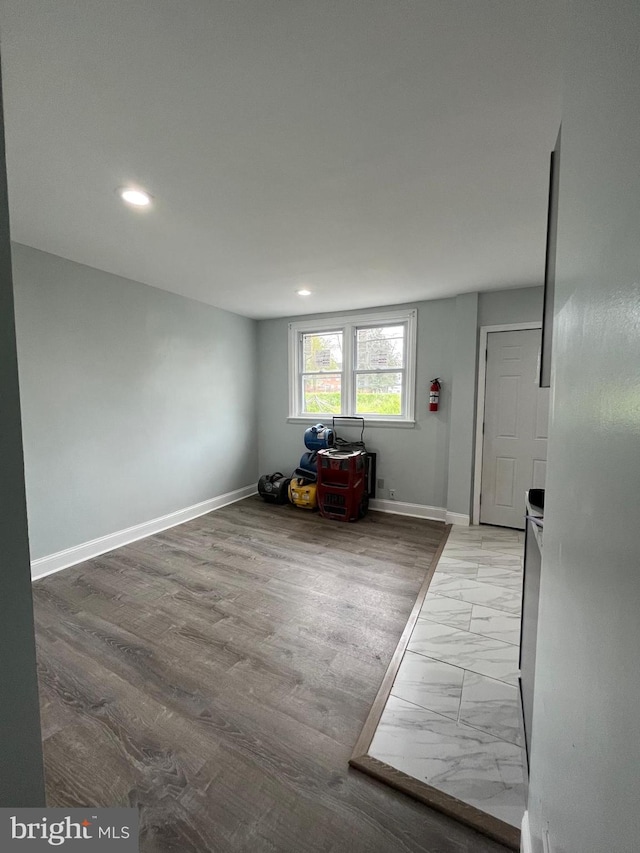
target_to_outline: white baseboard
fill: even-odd
[[[444,508],[385,499],[372,499],[370,502],[370,509],[382,512],[445,522],[447,524],[464,525],[469,527],[470,521],[470,517],[464,514],[449,512]]]
[[[422,518],[439,521],[445,521],[446,511],[444,508],[384,499],[372,499],[369,505],[372,510],[401,515]]]
[[[256,493],[257,489],[255,485],[250,485],[134,526],[78,545],[50,555],[36,559],[31,562],[32,581],[128,544],[198,517],[232,503],[239,501]]]
[[[446,515],[445,520],[447,524],[470,526],[470,516],[468,515],[446,511]]]
[[[530,832],[528,811],[525,811],[522,821],[521,828],[521,853],[533,853],[533,846]]]

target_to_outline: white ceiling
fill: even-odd
[[[548,161],[560,121],[558,0],[117,0],[2,0],[0,7],[12,237],[16,241],[252,317],[268,317],[379,305],[543,282]],[[114,190],[125,184],[141,185],[154,195],[153,209],[138,211],[125,207]],[[314,293],[304,300],[294,292],[305,285]]]

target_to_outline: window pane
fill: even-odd
[[[400,368],[404,367],[404,347],[405,326],[388,326],[357,329],[357,348],[356,369],[363,370],[387,369],[395,367]]]
[[[369,414],[392,415],[402,415],[402,387],[403,373],[375,373],[373,374],[358,374],[356,381],[356,414],[361,415]]]
[[[302,410],[306,413],[318,413],[341,414],[341,375],[335,375],[315,376],[303,376],[303,391]]]
[[[325,371],[342,371],[343,345],[343,332],[330,332],[328,333],[312,333],[303,335],[303,372]]]

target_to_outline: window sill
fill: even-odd
[[[369,419],[365,418],[365,428],[374,427],[397,428],[414,429],[417,421],[404,419],[400,420],[390,419]],[[287,423],[313,425],[317,423],[323,423],[327,426],[331,426],[332,422],[332,416],[324,418],[320,414],[311,416],[295,416],[287,418]],[[358,430],[359,426],[357,420],[348,425],[340,422],[336,427]]]

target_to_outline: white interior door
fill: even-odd
[[[544,488],[546,462],[549,401],[549,389],[539,388],[537,383],[538,361],[542,331],[535,329],[487,333],[487,340],[483,451],[481,479],[480,523],[524,529],[525,493],[528,488]]]

